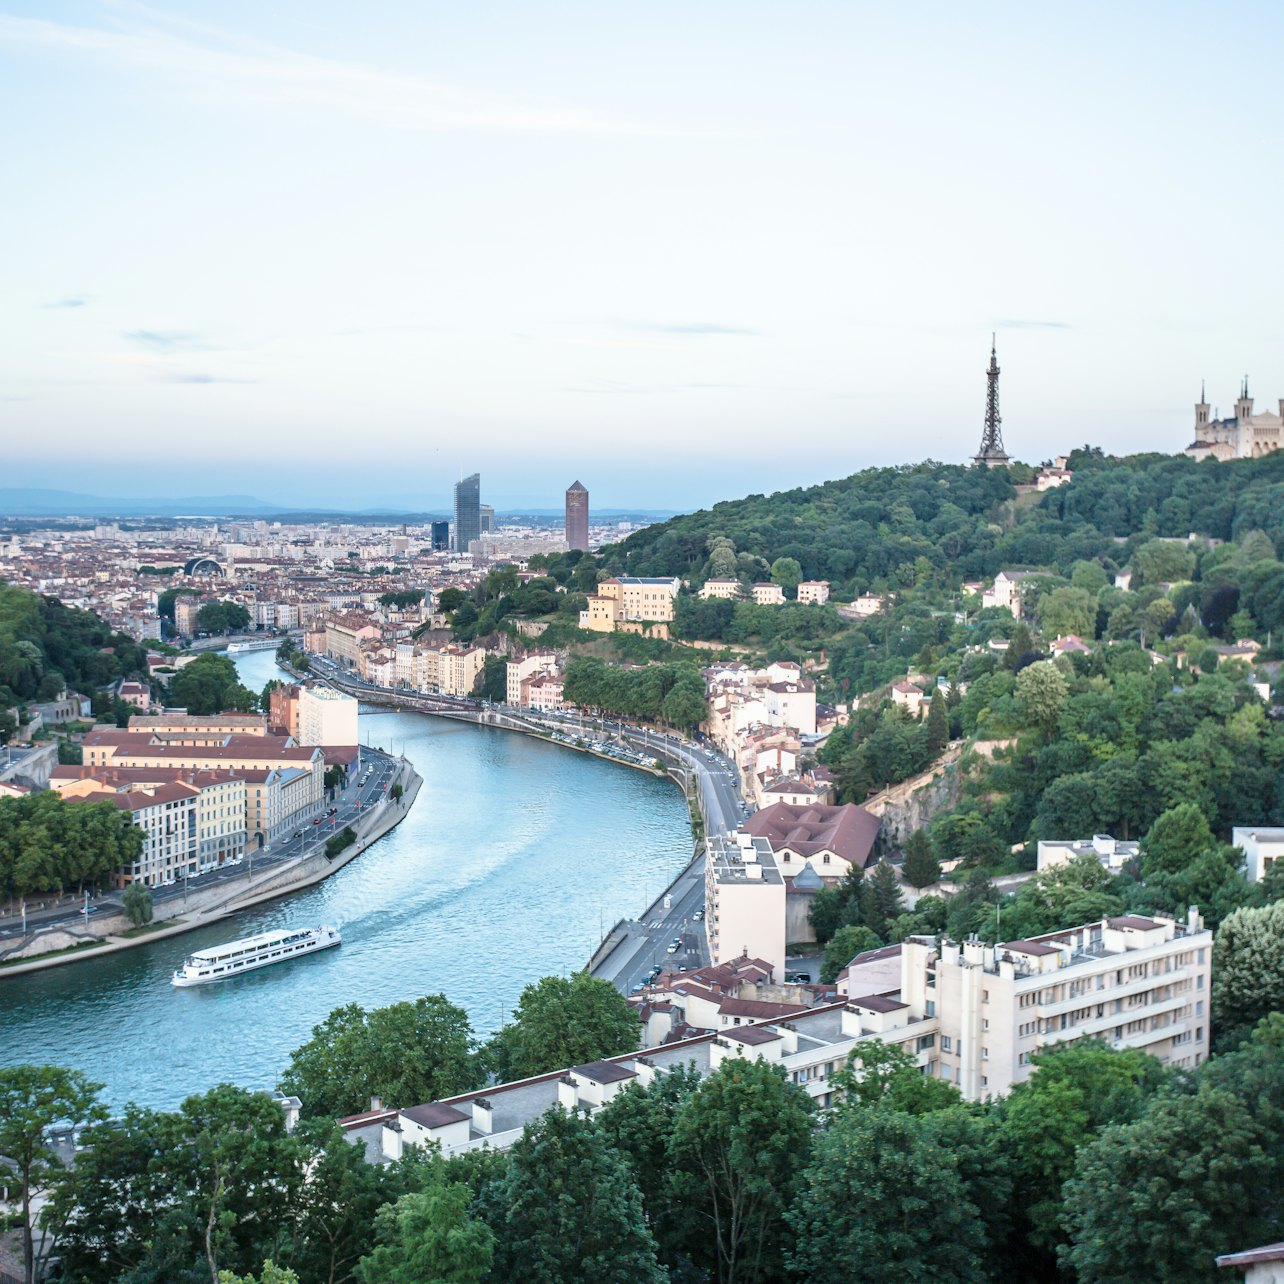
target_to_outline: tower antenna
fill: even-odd
[[[999,370],[997,359],[995,336],[992,331],[992,346],[990,362],[987,373],[987,394],[984,426],[980,447],[973,461],[976,467],[1006,466],[1010,460],[1004,448],[1001,429],[1001,417],[999,411]]]

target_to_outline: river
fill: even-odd
[[[326,882],[235,916],[216,925],[102,958],[0,981],[0,1064],[35,1062],[74,1066],[105,1085],[103,1098],[115,1109],[128,1100],[163,1109],[219,1082],[270,1088],[313,1026],[337,1006],[355,1001],[368,1008],[439,991],[467,1011],[480,1038],[497,1028],[525,985],[542,976],[581,968],[610,924],[639,914],[685,864],[692,846],[683,795],[665,780],[522,735],[418,714],[361,714],[362,741],[407,756],[425,782],[403,823]],[[333,922],[343,930],[342,947],[214,985],[175,990],[167,978],[188,952],[267,928]],[[256,692],[278,672],[270,650],[236,657],[243,682]]]

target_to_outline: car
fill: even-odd
[[[312,822],[314,826],[322,824],[322,818],[318,817]]]
[[[667,953],[671,955],[676,953],[679,947],[677,943],[671,943],[667,948]]]
[[[786,983],[810,984],[811,979],[809,973],[805,972],[788,972],[785,976]]]
[[[704,920],[705,911],[702,909],[697,909],[693,915],[693,919],[698,922]]]

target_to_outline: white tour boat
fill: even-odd
[[[290,958],[339,945],[342,939],[338,928],[327,926],[310,928],[282,929],[267,932],[214,948],[194,952],[172,976],[172,985],[189,986],[228,978],[241,973],[284,961]]]

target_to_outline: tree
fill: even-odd
[[[378,1243],[372,1253],[360,1261],[356,1275],[363,1284],[478,1284],[486,1278],[494,1253],[494,1237],[487,1225],[468,1216],[471,1193],[466,1185],[446,1181],[436,1174],[425,1190],[404,1195],[394,1203],[380,1207],[375,1219],[375,1232]]]
[[[659,1261],[684,1278],[692,1269],[682,1245],[686,1223],[686,1208],[675,1196],[669,1178],[668,1149],[677,1113],[699,1087],[702,1078],[693,1065],[677,1065],[658,1075],[647,1088],[631,1083],[605,1105],[594,1118],[612,1146],[628,1163],[642,1197],[644,1210],[656,1240]]]
[[[1044,636],[1061,636],[1074,635],[1090,639],[1094,637],[1097,606],[1094,596],[1085,589],[1070,587],[1055,588],[1040,598],[1038,609]]]
[[[401,782],[394,782],[389,789],[389,796],[391,800],[395,802],[400,801],[404,792]]]
[[[1217,1255],[1278,1238],[1278,1202],[1282,1194],[1280,1137],[1262,1126],[1250,1104],[1230,1090],[1202,1085],[1197,1094],[1162,1097],[1138,1121],[1109,1128],[1079,1151],[1064,1193],[1065,1219],[1071,1241],[1060,1257],[1084,1282],[1135,1279],[1137,1264],[1144,1261],[1147,1275],[1170,1284],[1197,1284],[1222,1278],[1213,1261]]]
[[[843,924],[846,906],[846,899],[838,889],[826,886],[817,890],[812,897],[808,910],[809,921],[816,934],[818,943],[823,946],[829,941]]]
[[[799,562],[793,557],[779,557],[772,564],[770,573],[772,582],[780,586],[785,592],[788,597],[793,595],[802,579],[802,568]]]
[[[723,1063],[680,1108],[674,1123],[670,1148],[673,1192],[687,1209],[687,1247],[693,1263],[710,1271],[719,1284],[775,1279],[782,1273],[785,1246],[783,1217],[809,1153],[811,1129],[811,1100],[803,1089],[789,1082],[780,1069],[763,1061],[732,1058]]]
[[[100,1086],[77,1071],[50,1066],[22,1064],[0,1069],[0,1154],[12,1163],[17,1176],[21,1207],[23,1258],[26,1284],[33,1284],[44,1275],[41,1258],[48,1252],[48,1240],[38,1254],[32,1223],[32,1203],[42,1198],[58,1180],[65,1166],[50,1142],[47,1131],[57,1123],[77,1127],[106,1116],[97,1096]]]
[[[493,1069],[504,1079],[522,1078],[631,1051],[637,1047],[640,1030],[636,1014],[615,985],[580,971],[566,978],[551,975],[524,987],[510,1024],[495,1035],[485,1051]]]
[[[578,1113],[552,1108],[527,1128],[511,1150],[508,1177],[502,1188],[506,1210],[496,1255],[497,1278],[537,1284],[561,1284],[575,1279],[609,1284],[658,1284],[667,1277],[657,1262],[655,1242],[647,1226],[640,1195],[625,1160],[615,1152],[594,1122]]]
[[[884,942],[867,926],[847,925],[839,928],[825,948],[820,975],[821,982],[827,984],[833,983],[839,973],[855,955],[864,951],[877,948]]]
[[[211,634],[225,633],[246,627],[251,620],[246,608],[230,600],[204,603],[197,612],[197,625],[201,631]]]
[[[478,676],[477,692],[483,699],[496,703],[505,703],[507,696],[507,662],[501,655],[487,655],[484,661],[482,673]]]
[[[1161,813],[1142,840],[1143,871],[1147,876],[1157,872],[1178,873],[1217,845],[1202,810],[1195,803],[1181,803]]]
[[[863,922],[882,939],[886,939],[889,923],[903,913],[905,907],[894,868],[886,860],[879,860],[871,875],[864,880],[861,895],[861,913]]]
[[[439,612],[448,614],[456,611],[463,604],[467,597],[466,593],[461,589],[452,586],[443,589],[437,594],[436,605]]]
[[[1053,661],[1039,661],[1021,670],[1016,676],[1015,693],[1018,706],[1030,723],[1048,735],[1055,728],[1068,694],[1068,687],[1065,679]]]
[[[910,1053],[901,1045],[887,1044],[877,1038],[861,1041],[849,1055],[843,1068],[833,1076],[833,1087],[844,1109],[876,1107],[910,1114],[923,1114],[960,1105],[962,1097],[950,1083],[924,1075]]]
[[[136,929],[152,921],[153,907],[151,891],[143,884],[136,881],[129,883],[122,897],[122,904],[125,915]]]
[[[374,1095],[403,1106],[424,1103],[473,1089],[482,1082],[482,1071],[474,1054],[471,1026],[466,1012],[437,994],[372,1010],[351,1004],[333,1010],[323,1023],[313,1028],[312,1038],[294,1052],[281,1084],[284,1091],[299,1096],[307,1115],[337,1117],[363,1110]]]
[[[925,728],[926,743],[929,753],[933,755],[938,754],[949,742],[949,721],[946,709],[946,695],[938,689],[930,702]]]
[[[1217,933],[1213,955],[1212,1011],[1214,1024],[1222,1031],[1250,1027],[1271,1011],[1284,1011],[1284,900],[1260,908],[1242,908],[1234,911],[1223,921]]]
[[[926,830],[920,829],[914,831],[906,841],[902,866],[902,878],[918,890],[938,882],[941,876],[940,863],[936,856],[930,836]]]
[[[787,1217],[797,1239],[789,1260],[794,1271],[813,1284],[882,1284],[887,1280],[963,1282],[983,1278],[982,1263],[987,1246],[981,1213],[958,1169],[958,1159],[930,1115],[920,1117],[888,1110],[851,1108],[839,1111],[815,1142],[813,1156]]]
[[[272,1260],[265,1260],[259,1277],[252,1275],[237,1275],[230,1271],[219,1271],[217,1284],[300,1284],[299,1278],[292,1269],[277,1266]]]
[[[1022,1174],[1022,1196],[1019,1211],[1020,1228],[1027,1244],[1026,1274],[1031,1278],[1047,1278],[1057,1247],[1064,1241],[1061,1222],[1063,1210],[1062,1185],[1074,1169],[1077,1151],[1107,1125],[1138,1119],[1148,1100],[1164,1082],[1164,1071],[1155,1059],[1135,1050],[1116,1051],[1095,1040],[1036,1053],[1032,1059],[1036,1068],[1029,1080],[1016,1084],[999,1110],[1005,1148]]]
[[[260,698],[240,684],[235,665],[225,656],[210,652],[202,655],[176,673],[170,683],[170,697],[174,703],[186,708],[191,715],[205,716],[229,710],[255,712],[261,710]]]

